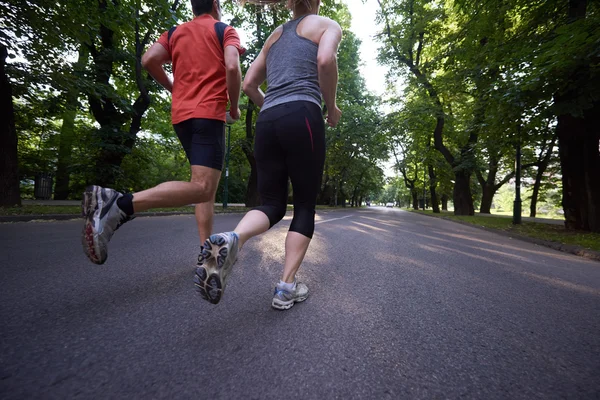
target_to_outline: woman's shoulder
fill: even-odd
[[[342,30],[339,24],[334,20],[330,18],[324,16],[316,15],[310,15],[309,17],[312,22],[319,25],[323,28],[327,29],[328,28],[338,29]]]

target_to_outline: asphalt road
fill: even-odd
[[[375,209],[319,212],[315,236],[299,276],[312,289],[310,299],[286,312],[269,308],[273,287],[280,274],[283,257],[283,240],[291,219],[287,218],[266,234],[249,242],[241,253],[222,301],[214,307],[195,293],[192,279],[198,243],[193,215],[139,218],[123,226],[112,240],[107,263],[99,267],[88,262],[80,248],[81,221],[0,224],[0,398],[5,399],[332,399],[460,399],[600,399],[600,263],[594,262],[463,225],[393,209]],[[242,215],[217,215],[214,231],[232,230]]]

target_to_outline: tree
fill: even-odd
[[[0,170],[0,206],[12,206],[21,204],[19,186],[17,152],[17,136],[15,128],[14,109],[12,95],[12,89],[6,71],[6,59],[8,55],[7,47],[0,42],[0,109],[4,110],[3,115],[2,122],[0,126],[0,159],[2,160]]]
[[[399,66],[406,67],[419,87],[426,92],[435,110],[434,117],[436,122],[432,134],[435,149],[439,151],[447,162],[453,168],[455,180],[453,195],[455,214],[460,215],[474,215],[473,201],[470,185],[470,180],[474,165],[472,149],[477,140],[477,135],[473,132],[469,134],[467,139],[455,154],[444,144],[444,130],[447,118],[439,91],[433,83],[432,74],[435,69],[435,63],[425,58],[428,43],[432,47],[444,16],[443,6],[428,0],[412,0],[402,3],[392,0],[378,0],[380,7],[380,12],[384,22],[384,35],[381,39],[385,44],[380,55],[382,61],[394,67]]]
[[[574,46],[578,53],[572,54],[572,49],[550,68],[550,73],[559,74],[559,84],[554,95],[555,106],[557,117],[557,134],[562,176],[563,192],[562,202],[565,213],[565,223],[568,228],[600,232],[600,186],[597,181],[600,174],[600,153],[598,149],[600,138],[600,99],[596,96],[600,89],[600,75],[594,66],[600,61],[600,52],[597,44],[600,39],[600,17],[598,8],[585,0],[569,0],[564,23],[556,28],[552,49]],[[571,54],[576,58],[575,63],[565,57]]]
[[[91,112],[100,127],[97,131],[98,149],[96,160],[96,183],[102,186],[112,185],[120,175],[120,165],[126,155],[130,153],[135,143],[137,134],[140,130],[144,114],[150,105],[149,84],[148,75],[142,72],[141,57],[151,38],[159,32],[167,29],[172,23],[180,1],[174,0],[173,4],[150,2],[142,4],[137,1],[133,3],[121,2],[114,0],[99,0],[97,9],[93,10],[88,17],[91,22],[88,26],[88,38],[84,42],[90,53],[92,63],[90,71],[93,85],[86,93]]]

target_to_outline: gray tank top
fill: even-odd
[[[267,90],[264,103],[261,111],[280,104],[295,101],[309,101],[321,106],[321,93],[318,78],[317,59],[318,45],[308,39],[298,35],[296,30],[299,23],[306,16],[296,19],[283,24],[283,31],[279,39],[270,47],[266,60]]]

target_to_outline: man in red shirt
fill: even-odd
[[[82,204],[82,210],[85,217],[82,241],[85,253],[92,262],[102,265],[107,257],[107,245],[115,230],[134,217],[134,213],[160,207],[176,207],[196,203],[195,211],[201,244],[210,236],[212,229],[214,200],[224,160],[224,126],[228,98],[230,103],[230,115],[234,120],[240,117],[239,100],[241,89],[241,73],[239,57],[243,52],[238,35],[234,29],[220,22],[221,9],[219,0],[191,0],[194,19],[164,32],[142,57],[142,64],[156,81],[172,94],[172,123],[191,165],[191,182],[172,181],[160,184],[153,188],[132,194],[123,194],[112,189],[93,186],[86,188]],[[166,63],[173,63],[173,80],[168,76],[163,67]]]

